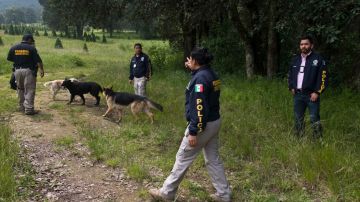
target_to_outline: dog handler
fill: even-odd
[[[148,192],[157,200],[173,201],[179,185],[189,167],[195,159],[201,150],[203,150],[206,166],[216,193],[211,195],[212,199],[216,201],[231,201],[231,193],[229,184],[226,178],[223,165],[219,155],[219,132],[221,123],[219,109],[220,87],[221,83],[217,75],[211,68],[209,64],[213,57],[208,53],[207,49],[203,49],[198,48],[193,51],[185,64],[192,72],[192,78],[186,88],[186,103],[185,101],[186,117],[188,124],[182,142],[176,156],[176,161],[170,174],[165,181],[161,189],[152,189]]]
[[[146,96],[146,83],[151,79],[152,71],[151,63],[149,58],[146,54],[142,52],[142,45],[139,43],[134,44],[135,54],[132,58],[130,62],[130,70],[129,83],[134,85],[135,94],[142,96]]]
[[[34,109],[34,103],[36,87],[37,68],[39,68],[41,77],[45,76],[44,75],[44,71],[42,61],[34,45],[35,41],[31,34],[27,34],[23,36],[21,43],[13,46],[10,50],[8,54],[7,60],[12,61],[13,63],[14,74],[16,79],[18,96],[19,98],[19,110],[25,112],[26,115],[33,115],[37,113]]]

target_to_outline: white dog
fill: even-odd
[[[63,86],[61,86],[64,80],[52,80],[54,81],[49,81],[44,83],[44,87],[45,87],[49,88],[50,86],[50,90],[52,94],[53,98],[54,101],[55,99],[56,94],[59,92],[60,89],[66,90],[65,89]],[[78,80],[74,78],[70,78],[69,80],[71,80],[73,82],[77,82]]]

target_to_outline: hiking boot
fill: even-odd
[[[163,201],[167,202],[174,201],[174,198],[170,198],[165,196],[161,193],[159,189],[151,189],[150,188],[149,193],[153,198],[154,200]]]
[[[33,111],[25,111],[25,115],[31,115],[29,116],[35,115],[39,113],[39,111],[31,110]]]

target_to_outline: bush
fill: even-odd
[[[57,37],[57,34],[55,30],[52,31],[52,36],[55,37]]]
[[[63,46],[61,41],[60,38],[57,38],[55,44],[55,48],[58,49],[63,49]]]
[[[76,56],[71,56],[73,57],[70,57],[71,64],[72,62],[75,66],[80,67],[84,66],[85,64],[85,62],[80,58]]]
[[[102,39],[102,43],[107,43],[107,40],[104,34],[103,33]]]
[[[86,52],[88,52],[88,48],[86,43],[84,43],[83,50]]]
[[[148,51],[149,56],[151,60],[152,67],[157,70],[172,69],[170,68],[177,69],[181,68],[184,66],[183,61],[183,56],[182,52],[177,52],[163,46],[151,46]]]
[[[89,40],[87,32],[84,32],[83,37],[83,38],[87,43]]]
[[[91,36],[91,40],[92,42],[96,42],[97,37],[96,36],[92,30]]]
[[[0,38],[0,46],[4,46],[4,45],[1,35]]]
[[[45,28],[44,35],[44,36],[48,36],[47,30]]]

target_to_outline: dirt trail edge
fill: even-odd
[[[36,173],[35,179],[36,183],[35,189],[30,195],[29,201],[44,201],[42,200],[54,201],[144,201],[144,199],[139,198],[138,194],[142,187],[142,185],[131,180],[127,177],[124,170],[110,168],[101,163],[95,162],[90,157],[90,152],[87,147],[82,141],[76,127],[69,122],[62,114],[53,109],[49,108],[49,103],[53,102],[47,90],[37,91],[36,102],[36,108],[41,110],[39,115],[32,116],[26,116],[19,112],[13,113],[10,123],[13,133],[19,141]],[[71,136],[73,141],[70,147],[63,147],[56,143],[59,139],[68,137]],[[57,97],[64,100],[67,99],[67,94],[63,93]],[[67,102],[62,102],[58,104],[64,104]]]

